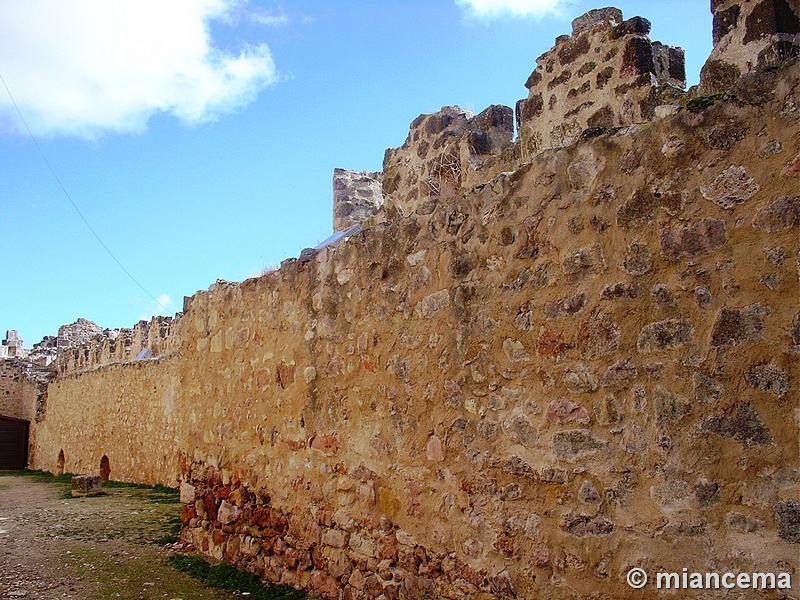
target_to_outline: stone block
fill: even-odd
[[[574,511],[563,514],[560,522],[563,530],[577,537],[608,535],[614,530],[614,523],[602,516],[594,516]]]
[[[753,218],[753,225],[758,228],[768,233],[772,233],[789,228],[796,228],[800,227],[800,197],[794,197],[786,195],[778,198],[759,208],[756,212]]]
[[[701,186],[700,190],[703,197],[717,204],[723,208],[728,209],[744,202],[759,190],[760,186],[748,175],[743,166],[730,166],[707,185]],[[715,142],[718,147],[719,142]]]
[[[230,503],[226,500],[222,500],[217,515],[218,520],[224,525],[232,523],[239,517],[240,509],[235,505]]]
[[[588,429],[578,429],[574,430],[562,431],[556,433],[553,437],[553,444],[555,452],[558,456],[571,462],[575,460],[595,453],[608,447],[608,443],[594,437]]]
[[[711,336],[711,345],[717,347],[729,345],[735,346],[745,341],[754,341],[762,338],[765,332],[764,319],[770,312],[769,308],[761,306],[759,302],[742,308],[722,308],[714,324]]]
[[[71,495],[74,497],[84,497],[97,495],[101,493],[101,479],[100,475],[77,475],[72,478],[71,489]]]
[[[576,295],[545,304],[545,314],[546,318],[550,319],[562,316],[572,315],[580,311],[585,306],[585,293],[581,292]]]
[[[180,499],[181,503],[186,504],[194,504],[195,500],[195,496],[196,488],[192,485],[187,482],[182,482],[180,486]]]
[[[384,200],[382,191],[383,179],[382,173],[365,171],[359,172],[343,169],[335,168],[333,178],[333,232],[341,231],[370,218],[383,206]]]
[[[776,504],[774,508],[777,524],[778,536],[782,539],[793,544],[800,544],[800,502],[792,500],[787,500]]]
[[[785,371],[772,362],[752,366],[745,375],[746,382],[753,388],[769,393],[780,398],[784,397],[789,390],[789,376]]]
[[[614,26],[623,22],[623,14],[620,9],[612,7],[593,9],[572,20],[572,35],[575,36],[585,31],[590,30],[599,24],[608,24]]]
[[[676,348],[691,341],[693,333],[693,328],[691,322],[685,319],[674,319],[664,321],[651,323],[643,327],[639,335],[637,342],[637,349],[643,353],[647,353]]]
[[[718,219],[708,218],[689,226],[682,226],[662,229],[660,239],[662,252],[671,257],[686,256],[694,256],[702,253],[706,253],[721,247],[727,243],[727,234],[725,222]]]
[[[736,409],[733,415],[723,414],[710,417],[702,423],[700,430],[716,434],[722,437],[732,438],[747,448],[748,447],[766,445],[772,443],[773,439],[771,432],[764,425],[755,409],[749,404],[741,402],[736,405]]]

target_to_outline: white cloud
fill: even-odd
[[[563,4],[563,0],[455,0],[457,5],[466,11],[467,15],[477,18],[488,19],[504,16],[523,17],[541,17],[547,14],[557,14],[561,5]]]
[[[278,28],[288,25],[290,21],[289,17],[284,13],[274,14],[263,9],[257,9],[250,12],[249,15],[250,20],[258,24]]]
[[[75,135],[91,137],[106,131],[133,132],[144,130],[149,118],[156,113],[170,114],[189,124],[202,123],[250,102],[261,89],[277,80],[276,69],[267,44],[242,47],[238,54],[225,53],[213,45],[209,24],[213,21],[227,22],[238,5],[235,0],[139,0],[133,1],[85,0],[0,0],[0,71],[28,123],[36,135]],[[4,88],[0,90],[0,117],[7,128],[23,130]]]
[[[171,298],[169,294],[162,294],[156,299],[162,310],[169,310],[169,306],[171,302]]]

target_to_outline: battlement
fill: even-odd
[[[800,7],[795,0],[768,0],[742,2],[738,0],[711,0],[711,10],[713,17],[713,49],[701,72],[700,94],[711,94],[728,90],[742,75],[765,69],[800,55]]]
[[[529,91],[528,97],[517,102],[516,113],[520,150],[523,158],[530,157],[545,149],[567,146],[576,142],[586,129],[615,127],[653,120],[657,105],[680,103],[686,81],[683,49],[651,41],[648,36],[651,25],[648,20],[638,16],[624,21],[621,10],[614,8],[592,10],[572,22],[572,35],[557,38],[554,47],[537,59],[537,66],[525,83]]]
[[[56,368],[59,375],[63,375],[92,369],[109,364],[122,363],[157,357],[168,353],[174,349],[170,342],[177,344],[177,337],[170,338],[170,328],[175,318],[164,316],[154,316],[150,321],[141,320],[131,328],[111,329],[103,330],[90,321],[83,319],[69,326],[61,326],[57,340],[57,349]]]
[[[90,472],[105,464],[119,480],[180,486],[182,537],[204,553],[324,598],[523,598],[630,597],[625,575],[632,565],[678,573],[688,565],[700,571],[777,573],[794,569],[800,537],[800,475],[797,408],[800,320],[797,263],[800,214],[798,146],[800,62],[741,76],[733,93],[689,100],[683,90],[682,51],[648,40],[649,22],[607,8],[583,14],[542,58],[528,81],[529,96],[517,105],[518,140],[513,140],[514,110],[497,104],[475,116],[454,106],[416,119],[403,146],[385,152],[381,209],[356,232],[282,262],[281,268],[237,284],[222,280],[184,300],[183,312],[107,334],[84,324],[72,336],[89,335],[81,346],[60,349],[59,375],[37,399],[28,384],[28,409],[36,402],[32,467],[55,471]],[[359,219],[376,205],[378,174],[336,172],[334,219]],[[763,40],[744,41],[747,15],[718,37],[757,50]],[[19,395],[11,368],[5,377],[9,397]],[[738,14],[755,15],[762,3],[750,2]],[[714,2],[711,7],[729,11],[734,3]]]
[[[513,136],[513,110],[507,106],[492,105],[476,116],[456,106],[443,107],[438,113],[418,116],[411,124],[408,136],[402,147],[386,150],[383,163],[383,194],[393,211],[398,211],[400,216],[410,214],[425,199],[431,197],[449,197],[460,194],[462,190],[489,179],[510,162],[507,151],[511,148]]]

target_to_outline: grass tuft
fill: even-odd
[[[685,103],[685,108],[691,112],[698,113],[703,111],[718,101],[725,99],[727,96],[727,92],[720,92],[711,95],[692,98]]]
[[[263,585],[256,575],[238,569],[225,563],[214,565],[197,556],[179,553],[171,555],[168,560],[174,568],[189,575],[207,586],[235,593],[248,592],[248,596],[253,600],[303,600],[309,598],[308,594],[283,585]]]

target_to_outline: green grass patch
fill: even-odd
[[[0,470],[0,476],[20,476],[29,477],[46,481],[61,483],[70,483],[75,474],[70,473],[66,473],[59,475],[54,475],[51,473],[39,470],[29,470]]]
[[[179,553],[171,555],[168,560],[171,565],[179,571],[184,572],[208,587],[216,588],[234,593],[248,592],[251,600],[301,600],[309,598],[307,594],[287,586],[279,585],[264,586],[256,575],[238,569],[225,563],[214,565],[197,556]]]
[[[688,100],[685,104],[685,108],[691,112],[698,113],[703,111],[720,100],[726,99],[727,95],[727,92],[721,92],[706,96],[699,96]]]

